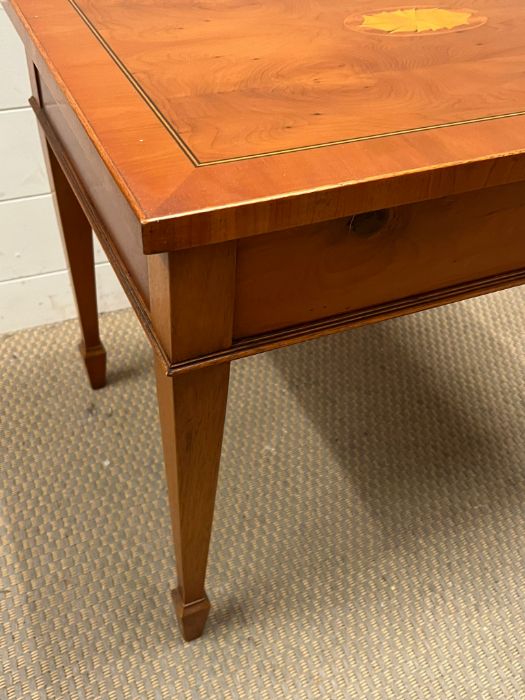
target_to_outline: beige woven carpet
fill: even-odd
[[[524,291],[512,290],[234,363],[207,589],[214,606],[204,638],[187,646],[180,641],[168,592],[175,582],[150,352],[130,311],[102,317],[102,331],[109,355],[109,387],[91,393],[76,351],[76,322],[22,332],[2,339],[1,603],[1,698],[141,698],[198,699],[317,698],[330,699],[525,698],[524,532],[525,528]]]

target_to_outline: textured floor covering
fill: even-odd
[[[109,387],[91,393],[75,348],[78,332],[74,322],[17,333],[1,340],[1,580],[0,698],[167,698],[181,700],[197,698],[326,698],[330,699],[525,698],[524,546],[525,542],[524,290],[512,290],[237,362],[233,369],[207,589],[214,606],[204,638],[187,646],[180,641],[168,592],[174,584],[174,568],[149,348],[130,311],[102,317],[102,329],[109,356]]]

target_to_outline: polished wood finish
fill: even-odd
[[[61,166],[62,171],[67,179],[110,262],[141,324],[157,354],[162,358],[166,365],[170,363],[152,328],[149,307],[149,303],[145,303],[145,295],[137,286],[123,259],[116,247],[111,234],[96,206],[91,192],[84,184],[50,121],[40,105],[38,82],[34,91],[34,96],[30,98],[29,102],[35,113],[40,129],[46,140],[46,152],[52,150]],[[143,257],[143,263],[147,266],[147,259]]]
[[[233,317],[236,271],[236,247],[234,243],[228,242],[197,249],[185,250],[174,253],[152,256],[148,259],[149,267],[151,307],[153,326],[171,361],[184,360],[212,350],[220,350],[230,347],[232,340]]]
[[[210,607],[204,584],[221,450],[229,377],[229,364],[207,368],[177,377],[167,377],[160,361],[156,359],[157,388],[166,470],[179,587],[173,593],[175,608],[184,638],[189,641],[201,635],[204,628]]]
[[[162,362],[156,357],[157,391],[178,576],[178,587],[173,593],[176,613],[185,639],[189,641],[202,633],[210,607],[204,588],[205,575],[219,466],[229,378],[229,363],[203,369],[175,377],[168,376]],[[192,250],[150,257],[149,261],[151,285],[150,297],[153,324],[170,358],[180,359],[205,350],[223,349],[231,344],[235,271],[235,247],[227,243],[198,251]]]
[[[93,239],[91,227],[52,150],[48,148],[49,175],[53,182],[61,227],[62,237],[77,307],[82,334],[82,340],[79,348],[85,364],[90,383],[93,389],[103,388],[106,383],[106,353],[99,335]]]
[[[60,103],[73,113],[82,127],[79,139],[87,135],[139,221],[145,254],[229,240],[344,217],[356,213],[525,180],[525,115],[457,125],[246,160],[197,167],[112,56],[68,0],[11,0],[7,7],[29,49],[33,61],[55,93],[62,93]],[[483,34],[492,54],[478,64],[491,75],[502,64],[512,66],[512,76],[518,75],[524,59],[518,55],[508,59],[505,27],[522,32],[524,16],[516,0],[493,4],[488,25],[454,35],[457,42],[468,41],[472,50],[487,51],[474,37],[491,25],[490,35]],[[166,24],[148,29],[152,10],[141,12],[142,3],[104,3],[119,7],[119,24],[134,44],[138,33],[171,54],[170,61],[176,62],[179,51]],[[425,56],[438,49],[449,35],[441,34],[435,37],[373,38],[374,55],[381,54],[394,42],[401,42],[408,57],[399,74],[408,93],[413,82],[412,57],[420,42],[425,42]],[[223,12],[233,19],[245,3],[214,3],[216,13]],[[268,4],[261,5],[260,24],[275,30],[265,12]],[[424,101],[439,106],[430,83]],[[341,24],[357,5],[341,7]],[[300,100],[294,100],[296,120],[304,113]],[[297,53],[291,36],[285,42],[292,57]],[[181,4],[156,2],[163,12]],[[350,53],[350,43],[342,55],[333,54],[342,63]],[[225,41],[235,35],[242,44],[243,36],[229,29]],[[261,112],[271,111],[272,101],[264,101]],[[155,73],[161,71],[162,54],[155,61]],[[450,51],[442,50],[442,65],[447,63]],[[298,26],[305,21],[299,10],[295,20]],[[389,96],[385,89],[383,104],[386,110]],[[507,102],[502,100],[501,113],[507,112]],[[491,99],[491,108],[497,99],[497,91]],[[356,33],[348,30],[349,41]],[[444,67],[443,82],[449,77]],[[477,59],[470,53],[472,66]],[[207,66],[200,73],[207,77]],[[502,11],[509,19],[501,20]]]
[[[210,607],[204,586],[228,388],[229,364],[234,359],[525,282],[525,105],[522,101],[522,80],[525,69],[525,10],[517,0],[478,0],[470,10],[457,0],[435,7],[397,9],[378,0],[359,0],[355,3],[224,0],[213,2],[150,0],[11,0],[7,8],[26,46],[33,87],[31,102],[49,148],[66,242],[94,384],[102,383],[102,351],[98,344],[90,226],[94,229],[155,351],[157,387],[178,577],[173,601],[186,640],[201,635]]]
[[[64,251],[68,264],[70,277],[75,298],[82,335],[79,349],[84,361],[90,384],[94,390],[106,386],[106,352],[99,335],[98,311],[93,240],[93,235],[90,223],[83,209],[77,194],[48,140],[45,128],[39,124],[39,130],[49,179],[53,187]],[[41,87],[38,72],[32,62],[28,60],[28,71],[33,94],[41,97]]]
[[[364,13],[377,15],[385,6],[383,0],[360,0],[349,3],[338,0],[258,0],[254,2],[179,0],[175,3],[144,0],[135,4],[97,0],[71,0],[74,6],[119,62],[128,77],[136,82],[195,164],[208,164],[337,144],[492,117],[524,111],[523,86],[525,10],[522,0],[476,0],[470,21],[459,29],[472,27],[476,31],[451,31],[420,37],[408,44],[398,38],[348,30],[359,29]],[[463,0],[448,0],[447,8],[464,8]],[[495,46],[503,55],[496,61]],[[151,40],[161,34],[162,43]]]
[[[74,170],[82,170],[82,177],[85,186],[89,191],[93,206],[106,229],[108,229],[113,245],[122,259],[128,274],[132,279],[135,287],[147,307],[149,291],[146,260],[142,252],[140,224],[117,184],[113,180],[108,172],[103,160],[90,140],[83,130],[82,126],[62,93],[58,89],[44,66],[42,72],[35,69],[38,86],[38,106],[42,111],[41,119],[45,120],[54,131],[60,134],[60,145],[67,155]],[[84,168],[87,162],[90,168]]]
[[[525,182],[484,190],[482,198],[477,192],[393,208],[378,231],[352,228],[352,220],[348,218],[240,241],[238,248],[238,274],[234,336],[241,338],[325,317],[373,307],[387,302],[432,292],[525,267]]]

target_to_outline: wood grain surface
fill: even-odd
[[[435,11],[433,28],[419,34],[417,22],[401,16],[401,33],[413,37],[409,42],[392,40],[397,27],[395,11],[384,12],[385,0],[363,0],[349,3],[338,0],[261,0],[167,1],[70,0],[121,64],[128,77],[139,86],[196,163],[203,164],[363,139],[525,111],[523,91],[525,6],[521,1],[476,0],[474,9],[453,15],[453,8],[462,8],[464,0],[448,0],[443,20]]]
[[[237,277],[234,336],[241,338],[353,311],[373,308],[386,303],[525,268],[525,182],[468,194],[399,207],[390,211],[387,220],[375,231],[354,227],[351,219],[343,219],[239,241],[237,255]]]
[[[52,149],[48,147],[48,173],[53,184],[58,211],[64,251],[67,260],[76,303],[81,332],[80,350],[84,361],[91,387],[96,390],[106,385],[106,352],[99,335],[99,324],[97,302],[93,234],[91,227]]]
[[[157,392],[178,577],[178,585],[173,594],[176,612],[185,640],[192,640],[202,633],[210,607],[204,585],[220,459],[229,380],[229,363],[192,372],[180,377],[167,376],[165,365],[156,357]],[[201,249],[151,256],[149,260],[151,310],[153,326],[168,356],[173,360],[189,357],[196,353],[228,348],[231,344],[235,270],[235,243],[226,243]]]
[[[409,203],[525,180],[525,116],[521,116],[520,90],[524,67],[523,25],[524,9],[517,1],[478,0],[473,10],[488,18],[484,24],[468,30],[402,37],[356,32],[344,22],[362,12],[385,8],[379,3],[300,3],[196,2],[113,2],[81,5],[113,52],[120,51],[134,73],[124,70],[68,0],[9,0],[8,10],[57,103],[73,113],[80,140],[88,138],[141,224],[143,251],[154,253],[235,239],[351,215],[357,212]],[[172,134],[174,123],[201,158],[252,154],[284,146],[288,150],[279,154],[200,167]],[[296,151],[312,144],[376,133],[385,129],[402,129],[394,135]],[[200,23],[175,31],[172,20],[175,11],[202,18]],[[433,125],[457,119],[473,120],[451,126],[413,131],[431,119]],[[247,43],[247,16],[258,17],[256,38]],[[147,91],[158,92],[164,117],[145,99]],[[509,113],[516,115],[482,122],[483,117]],[[229,51],[218,54],[218,43]]]

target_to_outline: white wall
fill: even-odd
[[[76,312],[62,249],[51,190],[47,176],[35,119],[27,103],[30,89],[23,47],[4,10],[0,4],[0,333],[75,317]],[[99,308],[102,312],[127,307],[128,301],[97,242],[96,247],[96,267]]]

